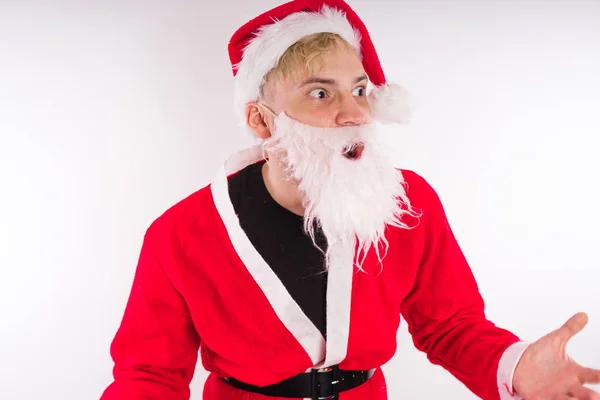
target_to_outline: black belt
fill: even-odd
[[[326,399],[335,400],[339,399],[338,394],[345,391],[355,388],[364,383],[373,376],[375,370],[358,370],[354,371],[346,370],[340,370],[338,366],[332,366],[332,367],[300,374],[276,384],[262,387],[250,385],[239,381],[233,378],[223,378],[227,383],[236,388],[251,392],[273,397],[292,398],[302,399],[307,398],[314,400],[324,400]]]

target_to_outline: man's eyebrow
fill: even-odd
[[[318,83],[321,84],[334,85],[338,82],[334,79],[328,78],[312,77],[303,81],[298,87],[301,87],[310,84]],[[368,79],[367,75],[361,75],[354,80],[354,83],[358,83],[364,80],[368,80]]]
[[[364,80],[368,80],[368,76],[367,75],[363,75],[355,79],[354,83],[358,83]]]
[[[299,86],[300,87],[310,84],[316,83],[323,84],[335,85],[337,83],[336,80],[316,77],[312,77],[303,81]]]

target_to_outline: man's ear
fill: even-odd
[[[266,116],[263,110],[259,107],[257,103],[253,102],[247,104],[245,109],[246,113],[246,123],[258,138],[263,139],[268,139],[271,135],[271,131],[267,123]]]

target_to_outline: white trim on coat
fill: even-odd
[[[301,345],[313,363],[313,368],[322,368],[338,364],[346,358],[349,333],[353,268],[355,246],[336,247],[333,252],[328,278],[328,284],[326,297],[327,305],[327,340],[325,340],[318,329],[305,314],[270,267],[252,244],[240,225],[229,196],[227,177],[245,167],[263,159],[262,146],[259,144],[233,154],[219,171],[210,187],[215,205],[228,233],[229,237],[236,252],[272,306],[277,316]]]

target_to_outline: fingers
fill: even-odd
[[[565,322],[561,328],[559,328],[558,332],[560,336],[563,340],[567,341],[582,330],[588,322],[588,318],[587,314],[581,312],[574,315]]]
[[[590,368],[582,368],[579,374],[578,375],[581,382],[582,383],[600,383],[600,370],[598,370]]]
[[[573,398],[581,400],[600,400],[600,394],[590,389],[583,386],[574,386],[569,392],[569,393]]]

